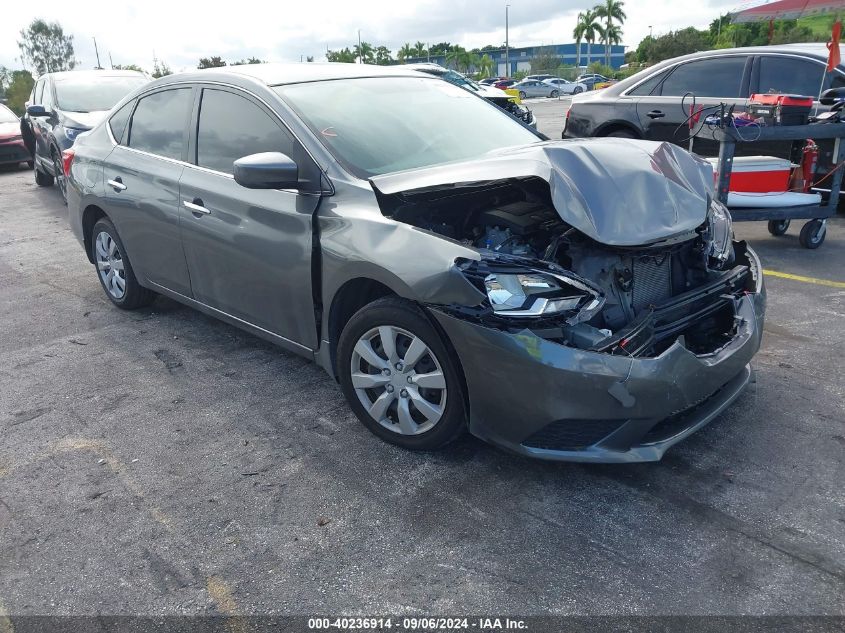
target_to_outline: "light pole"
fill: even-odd
[[[649,38],[652,39],[653,39],[653,34],[652,36],[653,30],[653,26],[651,25],[649,25],[649,31],[650,29]]]
[[[506,5],[506,30],[505,53],[505,59],[506,69],[505,76],[510,77],[511,73],[510,71],[509,58],[509,6],[511,5]]]

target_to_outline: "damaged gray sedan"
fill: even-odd
[[[338,382],[359,420],[381,439],[409,449],[436,450],[466,431],[523,455],[554,460],[621,462],[658,460],[666,449],[714,419],[737,398],[751,378],[750,361],[761,343],[765,304],[762,268],[746,243],[734,241],[729,213],[714,197],[711,166],[673,145],[618,139],[551,142],[485,100],[445,82],[397,67],[298,64],[241,66],[165,77],[128,96],[102,125],[80,138],[62,161],[68,176],[69,219],[108,298],[120,308],[141,308],[161,293],[317,361]]]

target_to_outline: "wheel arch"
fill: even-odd
[[[629,122],[622,120],[612,120],[604,123],[596,129],[594,136],[599,137],[603,137],[617,131],[625,131],[634,134],[635,138],[642,139],[644,138],[642,131]]]
[[[84,210],[82,216],[82,232],[83,242],[87,257],[92,264],[94,263],[92,255],[92,230],[97,221],[104,217],[109,218],[103,209],[96,205],[90,204]]]

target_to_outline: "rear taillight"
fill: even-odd
[[[62,162],[63,170],[65,177],[68,177],[73,159],[75,155],[75,151],[72,149],[67,149],[62,152]]]

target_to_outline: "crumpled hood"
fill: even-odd
[[[372,185],[383,194],[412,194],[416,191],[459,188],[515,178],[539,177],[549,183],[552,201],[559,215],[564,221],[598,242],[614,246],[636,246],[664,240],[692,231],[704,222],[714,191],[713,170],[711,164],[673,144],[615,138],[597,138],[555,141],[499,150],[475,160],[387,174],[371,178]]]
[[[110,111],[78,112],[62,111],[62,122],[64,126],[81,129],[90,129],[97,125]]]

